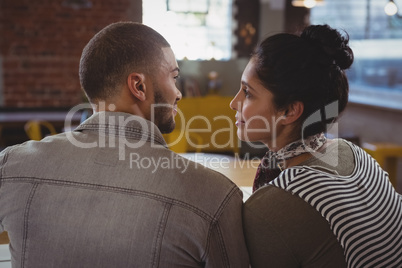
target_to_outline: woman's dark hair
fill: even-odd
[[[106,27],[96,34],[89,42],[84,49],[80,61],[79,72],[80,82],[83,89],[90,100],[104,100],[115,95],[118,86],[126,82],[128,75],[133,72],[151,74],[159,67],[158,63],[163,56],[161,48],[170,46],[163,36],[151,28],[142,24],[133,22],[117,22]]]
[[[276,110],[285,110],[292,102],[301,101],[304,105],[304,111],[299,120],[302,131],[301,135],[305,137],[327,131],[327,125],[335,121],[340,113],[344,110],[348,101],[349,84],[344,70],[350,67],[354,58],[352,50],[348,45],[349,37],[345,31],[345,35],[326,25],[313,25],[304,29],[300,36],[291,34],[277,34],[267,38],[258,46],[252,56],[255,61],[257,75],[264,86],[274,94],[274,102]],[[337,105],[337,111],[328,111],[331,103]],[[318,121],[314,117],[310,115],[318,115]],[[302,125],[305,121],[307,126]]]

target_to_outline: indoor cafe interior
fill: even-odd
[[[93,113],[86,97],[81,88],[78,76],[78,68],[82,50],[91,37],[108,24],[119,21],[129,21],[142,22],[160,32],[169,42],[174,52],[180,69],[180,78],[176,84],[183,96],[179,102],[175,129],[164,137],[170,149],[190,159],[222,173],[240,187],[246,200],[252,193],[252,185],[256,170],[266,150],[265,145],[240,141],[236,135],[235,112],[228,106],[239,89],[241,75],[255,46],[266,37],[280,32],[297,33],[310,24],[327,24],[334,28],[346,30],[350,37],[350,45],[354,52],[355,60],[351,68],[346,71],[350,83],[349,103],[337,122],[330,129],[328,135],[348,140],[360,146],[372,156],[389,175],[390,181],[398,192],[402,192],[402,0],[156,0],[56,0],[15,1],[0,0],[0,150],[30,140],[40,140],[47,136],[72,130]],[[0,236],[0,268],[11,267],[7,233],[3,232]]]

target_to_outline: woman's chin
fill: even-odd
[[[239,129],[238,128],[237,135],[239,139],[240,140],[246,142],[252,142],[254,141],[249,138],[251,137],[248,137],[248,135]]]

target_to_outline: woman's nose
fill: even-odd
[[[240,111],[241,109],[241,102],[239,98],[239,94],[236,94],[236,95],[230,103],[230,108],[236,111]]]

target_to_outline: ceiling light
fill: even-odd
[[[324,0],[292,0],[292,5],[296,7],[300,7],[311,8],[316,6],[317,5],[322,5],[324,2]]]
[[[393,0],[390,0],[386,5],[384,8],[385,12],[388,16],[392,16],[396,14],[397,14],[398,10],[398,8],[394,2]]]

